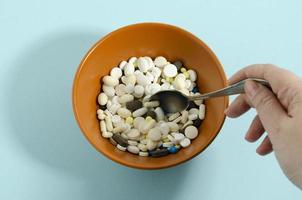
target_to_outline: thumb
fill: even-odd
[[[249,80],[245,83],[245,90],[246,94],[252,105],[256,110],[265,130],[268,132],[269,136],[272,134],[278,134],[280,129],[281,121],[285,119],[287,115],[285,111],[279,102],[276,96],[266,87],[253,81]]]

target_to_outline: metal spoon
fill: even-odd
[[[210,98],[215,97],[227,96],[237,94],[241,94],[245,92],[244,89],[244,85],[247,80],[252,80],[257,82],[270,88],[269,84],[266,80],[254,78],[250,78],[241,81],[229,86],[212,92],[199,95],[195,96],[188,96],[176,90],[166,90],[160,91],[156,93],[149,98],[149,101],[156,100],[160,101],[160,107],[167,113],[172,113],[179,112],[185,109],[189,106],[189,101],[201,100]]]

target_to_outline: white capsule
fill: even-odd
[[[168,120],[171,121],[175,120],[176,118],[180,116],[180,113],[178,112],[176,113],[175,113],[169,116]]]
[[[147,78],[149,82],[153,82],[154,80],[154,76],[149,72],[146,73],[146,78]]]
[[[157,147],[157,143],[149,139],[148,138],[147,143],[146,145],[148,150],[153,150]]]
[[[193,121],[197,119],[198,117],[198,115],[196,114],[190,114],[188,117],[188,119]]]
[[[112,123],[115,124],[119,124],[122,120],[120,116],[118,115],[113,115],[111,118]]]
[[[148,132],[148,133],[147,137],[153,141],[159,141],[161,138],[161,134],[160,129],[155,127],[155,128],[150,129]]]
[[[177,132],[179,129],[179,125],[178,127],[177,123],[173,122],[167,122],[168,127],[169,125],[170,131],[175,132]]]
[[[127,63],[124,68],[123,71],[124,69],[124,74],[127,76],[133,74],[135,70],[134,65],[131,63]]]
[[[180,140],[180,145],[185,148],[189,146],[191,143],[190,139],[186,138],[184,138],[181,142]]]
[[[139,57],[141,58],[138,58],[137,62],[139,70],[142,72],[147,72],[149,68],[150,68],[149,63],[147,59],[143,57]]]
[[[168,64],[164,66],[163,73],[165,77],[175,77],[177,74],[177,69],[175,65],[171,64]]]
[[[106,85],[114,87],[114,86],[118,85],[119,82],[117,78],[110,76],[106,75],[108,76],[104,76],[102,80],[103,80],[104,84],[106,84]]]
[[[144,107],[143,107],[139,109],[138,109],[133,112],[133,117],[138,117],[144,115],[146,112],[147,114],[148,109]]]
[[[198,116],[199,112],[199,109],[195,108],[191,108],[189,111],[189,115],[192,114],[197,114]]]
[[[104,120],[105,116],[104,114],[98,114],[98,119],[100,120]]]
[[[157,121],[165,120],[164,119],[164,115],[165,117],[163,110],[162,111],[161,107],[156,107],[158,108],[155,108],[154,112],[155,112],[157,117]]]
[[[167,123],[164,122],[160,124],[159,127],[162,134],[162,135],[166,135],[170,132],[170,128],[167,124]]]
[[[127,148],[122,146],[118,144],[117,145],[116,147],[118,147],[116,148],[122,151],[126,151]]]
[[[195,139],[198,135],[198,129],[194,126],[188,126],[187,128],[186,126],[185,132],[185,136],[190,139]]]
[[[191,80],[185,80],[185,85],[184,83],[186,90],[187,88],[190,92],[192,89],[190,91],[189,87],[190,88],[192,84]]]
[[[132,57],[127,61],[130,63],[134,64],[135,61],[136,63],[137,57]]]
[[[173,136],[169,134],[168,136],[167,134],[167,138],[170,139],[168,140],[174,143],[178,143],[177,142]]]
[[[189,77],[191,81],[195,82],[197,79],[197,75],[195,71],[193,70],[188,70],[187,72],[189,73]]]
[[[139,129],[140,129],[140,125],[146,120],[142,117],[136,117],[133,122],[133,124],[134,128]]]
[[[106,127],[108,131],[112,131],[113,129],[113,127],[112,122],[110,117],[107,116],[105,117]]]
[[[108,96],[104,93],[100,93],[98,96],[98,103],[101,105],[106,105],[106,104],[108,100]]]
[[[180,116],[178,117],[171,122],[178,123],[180,122],[182,117]]]
[[[109,97],[113,97],[115,94],[115,90],[112,86],[104,85],[102,87],[104,93]]]
[[[152,95],[160,91],[161,90],[161,86],[157,83],[153,83],[151,84],[150,85],[150,89],[151,95]]]
[[[106,125],[105,121],[101,120],[103,121],[100,121],[100,128],[102,133],[107,131]]]
[[[203,120],[205,117],[205,105],[203,104],[202,103],[199,107],[199,111],[198,116],[199,114],[199,119]]]
[[[102,132],[102,137],[107,138],[111,138],[113,136],[112,132],[111,132],[105,131],[107,132]]]
[[[122,71],[124,67],[127,63],[127,61],[121,61],[119,65],[119,67]]]
[[[183,88],[179,91],[181,92],[187,96],[191,95],[190,94],[188,89],[184,88]]]
[[[166,65],[168,63],[165,57],[161,56],[159,56],[155,58],[154,63],[157,67],[162,67]]]
[[[151,83],[144,74],[140,73],[137,73],[136,76],[136,80],[138,84],[142,86],[147,86],[145,85],[151,84]]]
[[[110,76],[111,76],[117,79],[121,78],[122,74],[122,70],[120,68],[116,67],[112,68],[112,70],[110,72]]]
[[[134,94],[133,95],[137,98],[141,98],[143,96],[144,92],[144,87],[140,85],[135,85],[134,90]]]
[[[122,96],[119,98],[119,103],[122,104],[129,102],[134,100],[134,96],[130,94],[126,94]]]
[[[163,147],[167,148],[170,147],[174,146],[174,143],[172,142],[164,142],[163,145]]]
[[[124,91],[126,90],[126,86],[124,84],[120,84],[115,87],[115,91],[116,95],[121,96],[127,93]]]
[[[108,107],[107,105],[107,107],[109,111],[112,115],[115,115],[117,111],[121,106],[120,104],[116,103],[114,104],[112,104],[112,105]]]
[[[140,151],[139,154],[139,156],[146,157],[150,154],[149,153],[144,151]]]
[[[120,133],[126,131],[128,129],[127,125],[123,123],[119,123],[119,125],[118,125],[113,129],[113,133]]]
[[[145,102],[143,103],[144,107],[150,108],[153,107],[158,107],[159,105],[159,101],[151,101],[149,102]]]
[[[147,56],[144,56],[144,57],[147,61],[149,66],[148,70],[150,70],[150,68],[155,67],[154,63],[151,57]]]
[[[140,126],[140,130],[143,134],[147,134],[149,130],[153,128],[156,124],[156,121],[153,119],[149,120],[151,121],[144,121],[143,126]]]
[[[169,89],[171,85],[167,82],[164,82],[161,86],[161,90],[168,90]]]
[[[188,112],[189,111],[186,110],[182,111],[182,116],[181,121],[183,124],[186,123],[186,122],[188,118]]]
[[[129,109],[123,108],[119,108],[117,111],[118,115],[122,117],[122,118],[126,118],[131,116],[131,111],[127,110]]]
[[[203,103],[203,102],[202,98],[201,100],[195,100],[194,103],[199,106]],[[200,93],[198,92],[193,95],[197,96],[201,94]]]
[[[182,129],[186,128],[188,126],[193,124],[193,121],[189,120],[180,128]]]

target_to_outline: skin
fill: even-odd
[[[244,138],[250,142],[255,142],[263,135],[265,135],[263,140],[256,150],[257,154],[264,156],[274,151],[276,157],[285,175],[297,186],[302,190],[302,101],[302,79],[289,71],[270,64],[254,64],[246,67],[239,71],[230,78],[229,83],[231,84],[250,77],[266,79],[270,84],[273,91],[253,81],[247,81],[245,85],[245,93],[238,96],[225,111],[226,115],[231,118],[237,118],[246,112],[251,108],[255,108],[257,113],[250,126]]]

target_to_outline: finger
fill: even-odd
[[[256,64],[245,67],[233,75],[229,80],[229,84],[232,84],[244,79],[249,78],[261,78],[267,80],[270,84],[273,90],[276,94],[286,85],[292,82],[299,80],[299,77],[287,70],[283,69],[271,64]]]
[[[272,144],[268,136],[266,136],[262,142],[258,147],[256,151],[258,154],[263,156],[268,154],[272,152],[273,150]]]
[[[265,130],[262,124],[258,115],[256,115],[251,124],[245,136],[245,139],[250,142],[254,142],[258,140],[263,134],[265,131]]]
[[[237,97],[236,98],[225,111],[225,113],[228,117],[233,118],[234,118],[238,117],[246,112],[250,109],[250,106],[247,101],[246,96],[247,95],[242,94]]]
[[[264,86],[253,81],[247,81],[245,85],[245,88],[246,94],[249,99],[251,103],[255,108],[263,125],[265,129],[268,133],[269,135],[272,134],[278,135],[280,128],[280,122],[288,118],[288,117],[285,111],[279,102],[274,95],[269,89]]]

